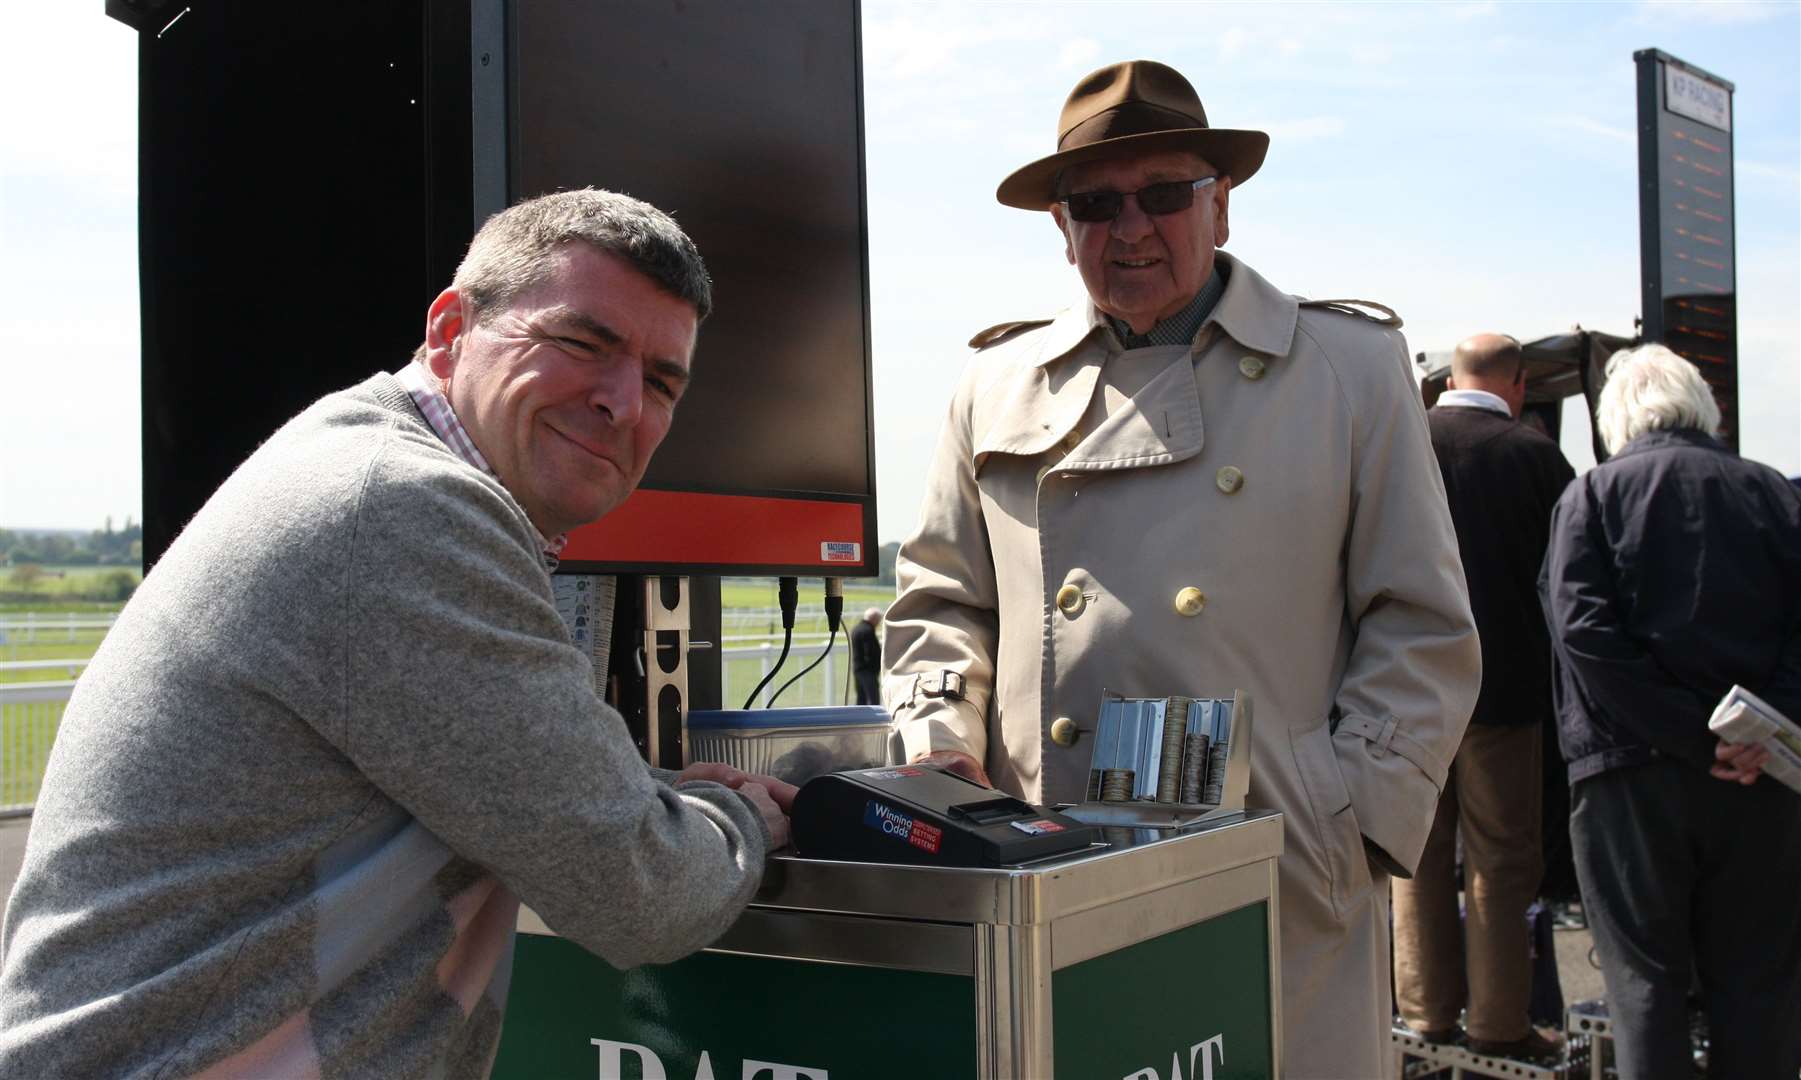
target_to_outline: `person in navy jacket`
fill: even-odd
[[[1572,786],[1572,839],[1578,876],[1606,982],[1620,1073],[1629,1078],[1692,1076],[1686,999],[1695,983],[1709,1020],[1712,1076],[1795,1077],[1801,1062],[1801,925],[1794,908],[1801,893],[1801,796],[1761,773],[1763,750],[1725,745],[1707,729],[1712,710],[1733,685],[1742,685],[1791,718],[1801,719],[1801,493],[1775,470],[1743,459],[1714,439],[1721,413],[1698,369],[1665,347],[1649,345],[1615,354],[1596,420],[1610,459],[1570,484],[1556,507],[1540,585],[1560,675],[1555,689],[1561,746]]]

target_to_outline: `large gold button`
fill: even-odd
[[[1066,747],[1073,746],[1079,737],[1079,731],[1074,721],[1068,717],[1059,717],[1051,724],[1050,735],[1053,742],[1060,746]]]
[[[1206,600],[1205,595],[1197,588],[1190,586],[1182,589],[1176,594],[1174,605],[1176,612],[1183,616],[1190,617],[1198,615],[1204,607]]]
[[[1254,381],[1262,378],[1266,371],[1266,365],[1261,358],[1251,355],[1247,355],[1240,359],[1238,366],[1242,375],[1246,378]]]
[[[1072,583],[1061,586],[1056,595],[1056,602],[1059,609],[1068,614],[1073,614],[1081,608],[1083,600],[1081,589],[1076,585]]]
[[[1242,471],[1236,467],[1228,465],[1220,468],[1216,474],[1216,486],[1227,495],[1236,494],[1244,485],[1245,479]]]

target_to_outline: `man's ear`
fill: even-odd
[[[452,347],[465,330],[464,304],[460,293],[454,287],[445,289],[436,297],[428,308],[425,341],[427,368],[441,381],[448,381],[454,368],[455,359]]]
[[[1052,203],[1049,209],[1052,217],[1064,239],[1066,258],[1071,265],[1076,265],[1076,257],[1073,245],[1073,239],[1070,235],[1064,215],[1062,203]]]
[[[1447,376],[1445,390],[1455,390],[1460,388],[1457,385],[1455,376]]]
[[[1229,191],[1232,184],[1231,177],[1222,174],[1213,186],[1213,191],[1209,193],[1215,201],[1214,230],[1213,244],[1216,249],[1226,245],[1229,235]]]

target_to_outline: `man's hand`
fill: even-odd
[[[677,782],[706,781],[717,783],[737,791],[755,806],[762,815],[769,830],[771,851],[787,846],[791,840],[788,817],[798,790],[796,786],[769,776],[748,773],[724,764],[703,762],[690,764],[677,775]]]
[[[1762,774],[1762,769],[1768,758],[1768,751],[1759,744],[1733,744],[1722,739],[1716,744],[1715,755],[1717,763],[1711,767],[1710,774],[1717,779],[1748,785],[1755,783]]]
[[[798,791],[796,786],[767,775],[747,773],[729,765],[702,762],[691,764],[677,776],[677,783],[696,780],[715,782],[738,791],[745,783],[755,783],[761,785],[776,804],[786,813],[791,813],[794,799]]]
[[[987,787],[994,787],[981,763],[972,756],[959,751],[949,750],[940,750],[919,755],[912,759],[912,764],[925,764],[937,766]]]
[[[761,813],[770,835],[769,848],[771,852],[789,845],[791,841],[790,823],[786,812],[764,785],[753,780],[747,780],[734,789]],[[792,785],[783,785],[792,793],[794,789]],[[790,793],[788,802],[791,806],[792,797]]]

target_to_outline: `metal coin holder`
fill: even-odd
[[[1106,823],[1174,826],[1243,811],[1251,750],[1249,696],[1240,691],[1229,697],[1130,697],[1105,691],[1095,731],[1085,802],[1072,812],[1081,820]]]

